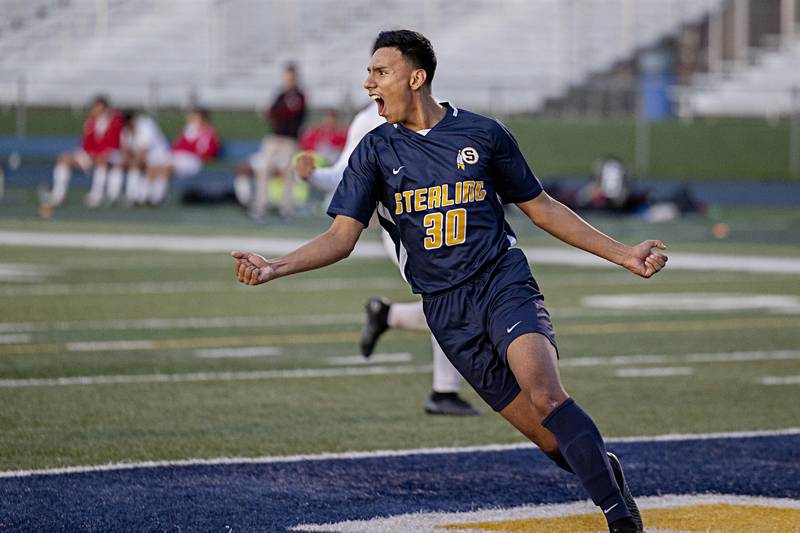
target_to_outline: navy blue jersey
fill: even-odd
[[[543,191],[540,182],[527,165],[514,138],[498,121],[445,104],[446,116],[424,136],[399,125],[383,124],[366,135],[355,149],[328,209],[329,216],[346,215],[367,225],[377,206],[380,223],[394,239],[402,272],[415,293],[434,293],[458,285],[478,272],[482,266],[496,258],[509,247],[513,234],[504,217],[502,203],[528,202]]]

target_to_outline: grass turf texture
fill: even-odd
[[[689,123],[670,121],[652,124],[650,167],[647,174],[658,178],[739,179],[789,180],[789,124],[785,121],[772,124],[762,120],[740,119],[699,120]],[[513,117],[505,121],[518,140],[527,159],[539,176],[580,176],[589,174],[593,160],[608,154],[615,154],[631,164],[635,161],[635,122],[627,119],[542,119],[526,117]],[[84,117],[82,110],[42,108],[29,108],[27,112],[27,134],[31,136],[42,135],[79,135]],[[260,138],[268,130],[260,111],[217,111],[211,116],[223,139]],[[171,138],[179,132],[183,122],[183,111],[165,108],[156,116],[165,133]],[[15,135],[16,117],[13,108],[0,109],[0,135]]]
[[[36,283],[0,282],[3,335],[20,335],[9,323],[34,322],[29,343],[11,340],[0,345],[0,379],[332,368],[329,356],[355,355],[363,301],[376,292],[401,302],[413,299],[388,260],[349,260],[324,270],[304,274],[255,289],[239,286],[232,278],[232,261],[223,254],[171,253],[1,247],[0,263],[48,265],[54,269],[41,285],[66,285],[72,294],[36,296]],[[430,375],[421,373],[351,377],[0,388],[0,469],[38,468],[134,460],[285,454],[519,442],[522,438],[494,413],[466,420],[423,415],[422,403],[430,388]],[[667,271],[647,282],[622,271],[533,265],[554,316],[563,361],[589,356],[661,354],[676,358],[674,363],[626,365],[640,367],[691,366],[693,375],[651,378],[619,378],[615,366],[563,367],[565,387],[589,410],[607,436],[766,429],[795,426],[797,422],[797,385],[763,386],[758,378],[798,374],[798,360],[687,364],[684,354],[798,349],[800,317],[757,310],[706,312],[605,311],[581,307],[582,296],[624,293],[744,293],[800,296],[796,275]],[[125,224],[84,212],[82,218],[68,207],[52,221],[37,222],[24,210],[0,220],[0,230],[99,231],[311,237],[328,223],[324,217],[311,217],[291,226],[246,227],[233,207],[212,211],[214,224],[175,220],[187,214],[173,209],[117,211],[128,218]],[[630,241],[642,234],[666,238],[672,250],[783,255],[796,246],[787,231],[774,232],[772,241],[753,242],[734,232],[727,243],[701,240],[709,221],[694,217],[673,225],[644,226],[636,220],[597,219],[601,228]],[[223,328],[133,327],[117,329],[83,321],[186,317],[263,317],[265,324]],[[425,334],[391,331],[379,342],[378,353],[411,352],[414,366],[430,364],[430,340]],[[210,359],[196,357],[194,349],[266,344],[282,349],[278,356]],[[154,349],[69,351],[66,342],[154,340]],[[514,220],[525,245],[556,243]],[[173,292],[137,293],[137,284],[153,282]],[[334,319],[314,326],[300,323],[310,314]],[[795,215],[787,210],[781,220],[789,225]],[[465,395],[477,404],[478,398],[465,386]],[[694,236],[691,242],[681,241],[680,234]],[[122,287],[112,295],[102,291]],[[364,238],[378,238],[371,230]]]

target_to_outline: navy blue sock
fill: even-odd
[[[609,523],[619,519],[630,516],[608,460],[606,449],[602,438],[594,422],[570,397],[550,413],[542,422],[542,426],[552,432],[555,437],[562,455],[578,477],[594,503],[600,507]]]
[[[544,452],[546,456],[556,464],[560,468],[565,471],[574,475],[574,471],[561,453],[559,449],[554,452]]]

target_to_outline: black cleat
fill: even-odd
[[[365,357],[369,357],[373,352],[376,343],[378,339],[389,327],[387,320],[389,311],[391,304],[387,301],[378,297],[372,297],[367,302],[365,307],[366,313],[366,322],[361,332],[361,336],[359,345],[361,353]]]
[[[463,399],[456,393],[438,393],[434,392],[427,400],[425,404],[425,413],[433,415],[460,416],[476,416],[481,414],[480,412]]]
[[[637,527],[634,521],[630,518],[627,517],[613,522],[614,523],[609,524],[609,533],[641,533],[643,530]]]
[[[635,525],[635,529],[629,530],[636,533],[641,533],[644,531],[642,518],[638,507],[631,493],[628,485],[625,479],[620,461],[612,452],[607,452],[610,464],[626,505],[631,515],[631,517]],[[630,529],[619,529],[620,532],[626,532]]]

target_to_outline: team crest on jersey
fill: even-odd
[[[472,165],[477,163],[479,159],[478,153],[476,149],[472,147],[466,147],[459,151],[457,158],[457,168],[461,170],[465,170],[465,164],[469,164]]]

